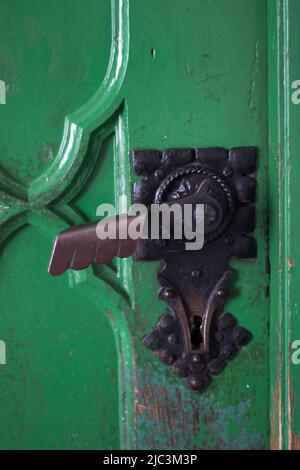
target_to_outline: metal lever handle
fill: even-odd
[[[179,204],[183,207],[187,204],[204,204],[204,247],[200,250],[186,251],[184,245],[176,240],[131,239],[127,228],[135,216],[114,218],[117,239],[98,239],[97,234],[97,224],[107,224],[107,220],[71,228],[59,234],[55,242],[48,272],[53,275],[60,275],[67,269],[83,269],[94,263],[106,263],[116,256],[123,258],[132,255],[137,260],[162,260],[157,275],[160,284],[159,297],[169,305],[169,313],[161,317],[152,331],[143,338],[144,344],[150,349],[194,390],[199,391],[208,384],[212,376],[220,372],[226,364],[251,337],[249,332],[238,325],[234,317],[223,310],[233,272],[228,263],[230,257],[253,258],[257,255],[255,240],[245,234],[254,230],[255,179],[251,176],[254,172],[257,150],[253,147],[241,147],[229,150],[217,148],[201,149],[169,149],[162,153],[155,150],[134,151],[134,169],[145,178],[136,183],[134,191],[135,202],[149,205],[166,203],[171,208],[173,204]],[[174,219],[173,224],[182,223],[182,218]],[[128,234],[126,239],[119,237],[120,232]]]
[[[128,230],[131,222],[140,216],[126,216],[126,218],[118,216],[110,219],[105,219],[101,221],[76,226],[62,232],[58,235],[55,241],[48,269],[49,273],[54,276],[60,275],[68,269],[80,270],[85,269],[93,263],[100,264],[105,264],[111,261],[115,257],[125,258],[134,254],[139,246],[140,239],[131,239]],[[195,193],[166,203],[171,209],[176,203],[183,207],[187,204],[195,205],[202,204],[206,207],[205,216],[207,223],[204,223],[204,231],[210,232],[216,224],[217,212],[221,217],[221,209],[217,200],[212,197],[207,193],[208,187],[208,181],[204,180]],[[115,225],[115,230],[116,237],[113,239],[99,239],[97,235],[97,228],[104,228],[110,223]],[[175,212],[173,222],[174,226],[175,225],[183,222],[182,218],[178,219]],[[214,221],[208,220],[211,216],[212,211],[215,215]],[[123,238],[119,237],[121,232]]]

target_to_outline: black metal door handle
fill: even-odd
[[[233,272],[227,263],[231,257],[252,258],[256,257],[256,244],[254,239],[245,234],[254,230],[255,220],[255,181],[254,176],[257,151],[255,147],[240,147],[229,150],[219,148],[197,149],[169,149],[162,153],[155,150],[138,150],[133,153],[135,172],[143,177],[135,183],[133,197],[134,202],[147,205],[167,203],[170,207],[174,204],[204,204],[204,246],[198,251],[186,251],[184,240],[145,239],[117,238],[113,240],[99,240],[96,230],[98,222],[71,228],[57,236],[49,267],[50,274],[57,275],[68,269],[83,269],[93,263],[106,263],[116,256],[123,257],[133,255],[136,260],[162,260],[157,276],[161,286],[159,297],[167,302],[170,312],[159,319],[153,331],[143,338],[144,345],[149,348],[193,389],[199,391],[207,385],[213,375],[219,373],[242,346],[250,340],[251,334],[245,329],[239,326],[233,316],[222,311]],[[117,233],[128,229],[128,224],[135,217],[130,215],[127,220],[117,217],[115,221]]]

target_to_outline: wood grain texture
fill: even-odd
[[[270,196],[270,223],[271,305],[270,356],[271,378],[271,392],[273,396],[270,413],[273,422],[271,440],[272,449],[299,449],[300,423],[300,413],[299,394],[300,386],[298,365],[292,363],[292,343],[299,338],[299,274],[297,269],[299,254],[296,235],[299,230],[299,216],[298,203],[300,194],[298,181],[299,167],[299,105],[292,103],[293,82],[298,79],[300,66],[299,55],[294,51],[298,50],[300,38],[298,28],[300,5],[296,0],[278,0],[269,2],[270,23],[269,34],[269,95],[270,149],[269,172]]]

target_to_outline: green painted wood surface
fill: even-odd
[[[0,105],[1,259],[1,308],[0,337],[7,345],[7,365],[0,365],[0,384],[1,448],[140,448],[144,449],[245,448],[269,448],[268,279],[266,271],[267,243],[267,183],[268,179],[267,66],[267,1],[261,0],[200,0],[106,1],[90,0],[38,2],[1,1],[0,12],[1,37],[0,60],[0,79],[7,83],[7,105]],[[253,262],[232,261],[237,271],[232,298],[225,306],[254,334],[254,339],[203,394],[197,395],[187,390],[140,342],[140,337],[151,328],[166,307],[157,298],[156,263],[135,263],[130,259],[52,279],[46,272],[52,242],[57,232],[69,225],[95,219],[97,205],[117,201],[119,196],[130,196],[133,177],[130,162],[130,150],[139,147],[230,146],[255,145],[259,147],[257,222],[258,259]]]
[[[298,0],[271,0],[270,4],[269,39],[270,46],[269,61],[269,121],[270,125],[269,144],[270,229],[270,249],[271,281],[270,285],[271,299],[270,331],[271,399],[272,449],[300,449],[300,408],[299,397],[300,387],[299,364],[293,360],[293,352],[298,357],[300,333],[299,310],[299,248],[297,244],[300,227],[299,204],[299,127],[300,105],[293,102],[292,97],[294,92],[293,83],[300,79],[300,60],[298,51],[300,42],[299,26],[300,4]]]
[[[269,446],[268,353],[268,311],[266,262],[267,248],[266,244],[267,142],[267,3],[259,1],[230,1],[192,2],[164,2],[156,1],[148,3],[131,1],[131,53],[134,60],[128,66],[127,97],[130,148],[150,146],[157,148],[184,146],[211,146],[256,145],[260,148],[258,179],[258,203],[256,235],[259,249],[258,258],[254,263],[237,262],[231,263],[239,270],[234,285],[235,295],[226,305],[226,309],[236,315],[240,322],[253,332],[254,340],[227,368],[202,395],[198,396],[189,391],[147,351],[137,343],[137,446],[151,448],[264,448]],[[153,281],[157,265],[140,264],[135,267],[135,276],[137,333],[146,332],[165,308],[155,297],[157,287]],[[154,59],[150,49],[156,50]],[[146,293],[145,285],[151,286]],[[149,77],[145,84],[145,76]]]

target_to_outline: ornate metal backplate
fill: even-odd
[[[197,251],[186,251],[183,243],[177,240],[141,240],[135,254],[135,260],[161,260],[158,276],[160,286],[159,297],[168,303],[169,311],[159,319],[153,330],[143,338],[144,344],[150,349],[194,390],[201,391],[210,381],[212,376],[219,373],[236,354],[251,338],[251,333],[239,325],[231,314],[222,312],[233,272],[228,264],[229,258],[254,258],[256,254],[256,241],[246,234],[253,231],[255,223],[255,211],[254,207],[256,182],[252,175],[255,171],[257,150],[253,147],[240,147],[228,150],[223,148],[169,149],[163,152],[155,150],[137,150],[133,152],[134,168],[140,179],[135,183],[133,197],[134,203],[152,204],[172,201],[194,193],[204,180],[208,181],[208,194],[218,203],[219,213],[212,214],[212,228],[205,236],[205,243],[202,249]]]

